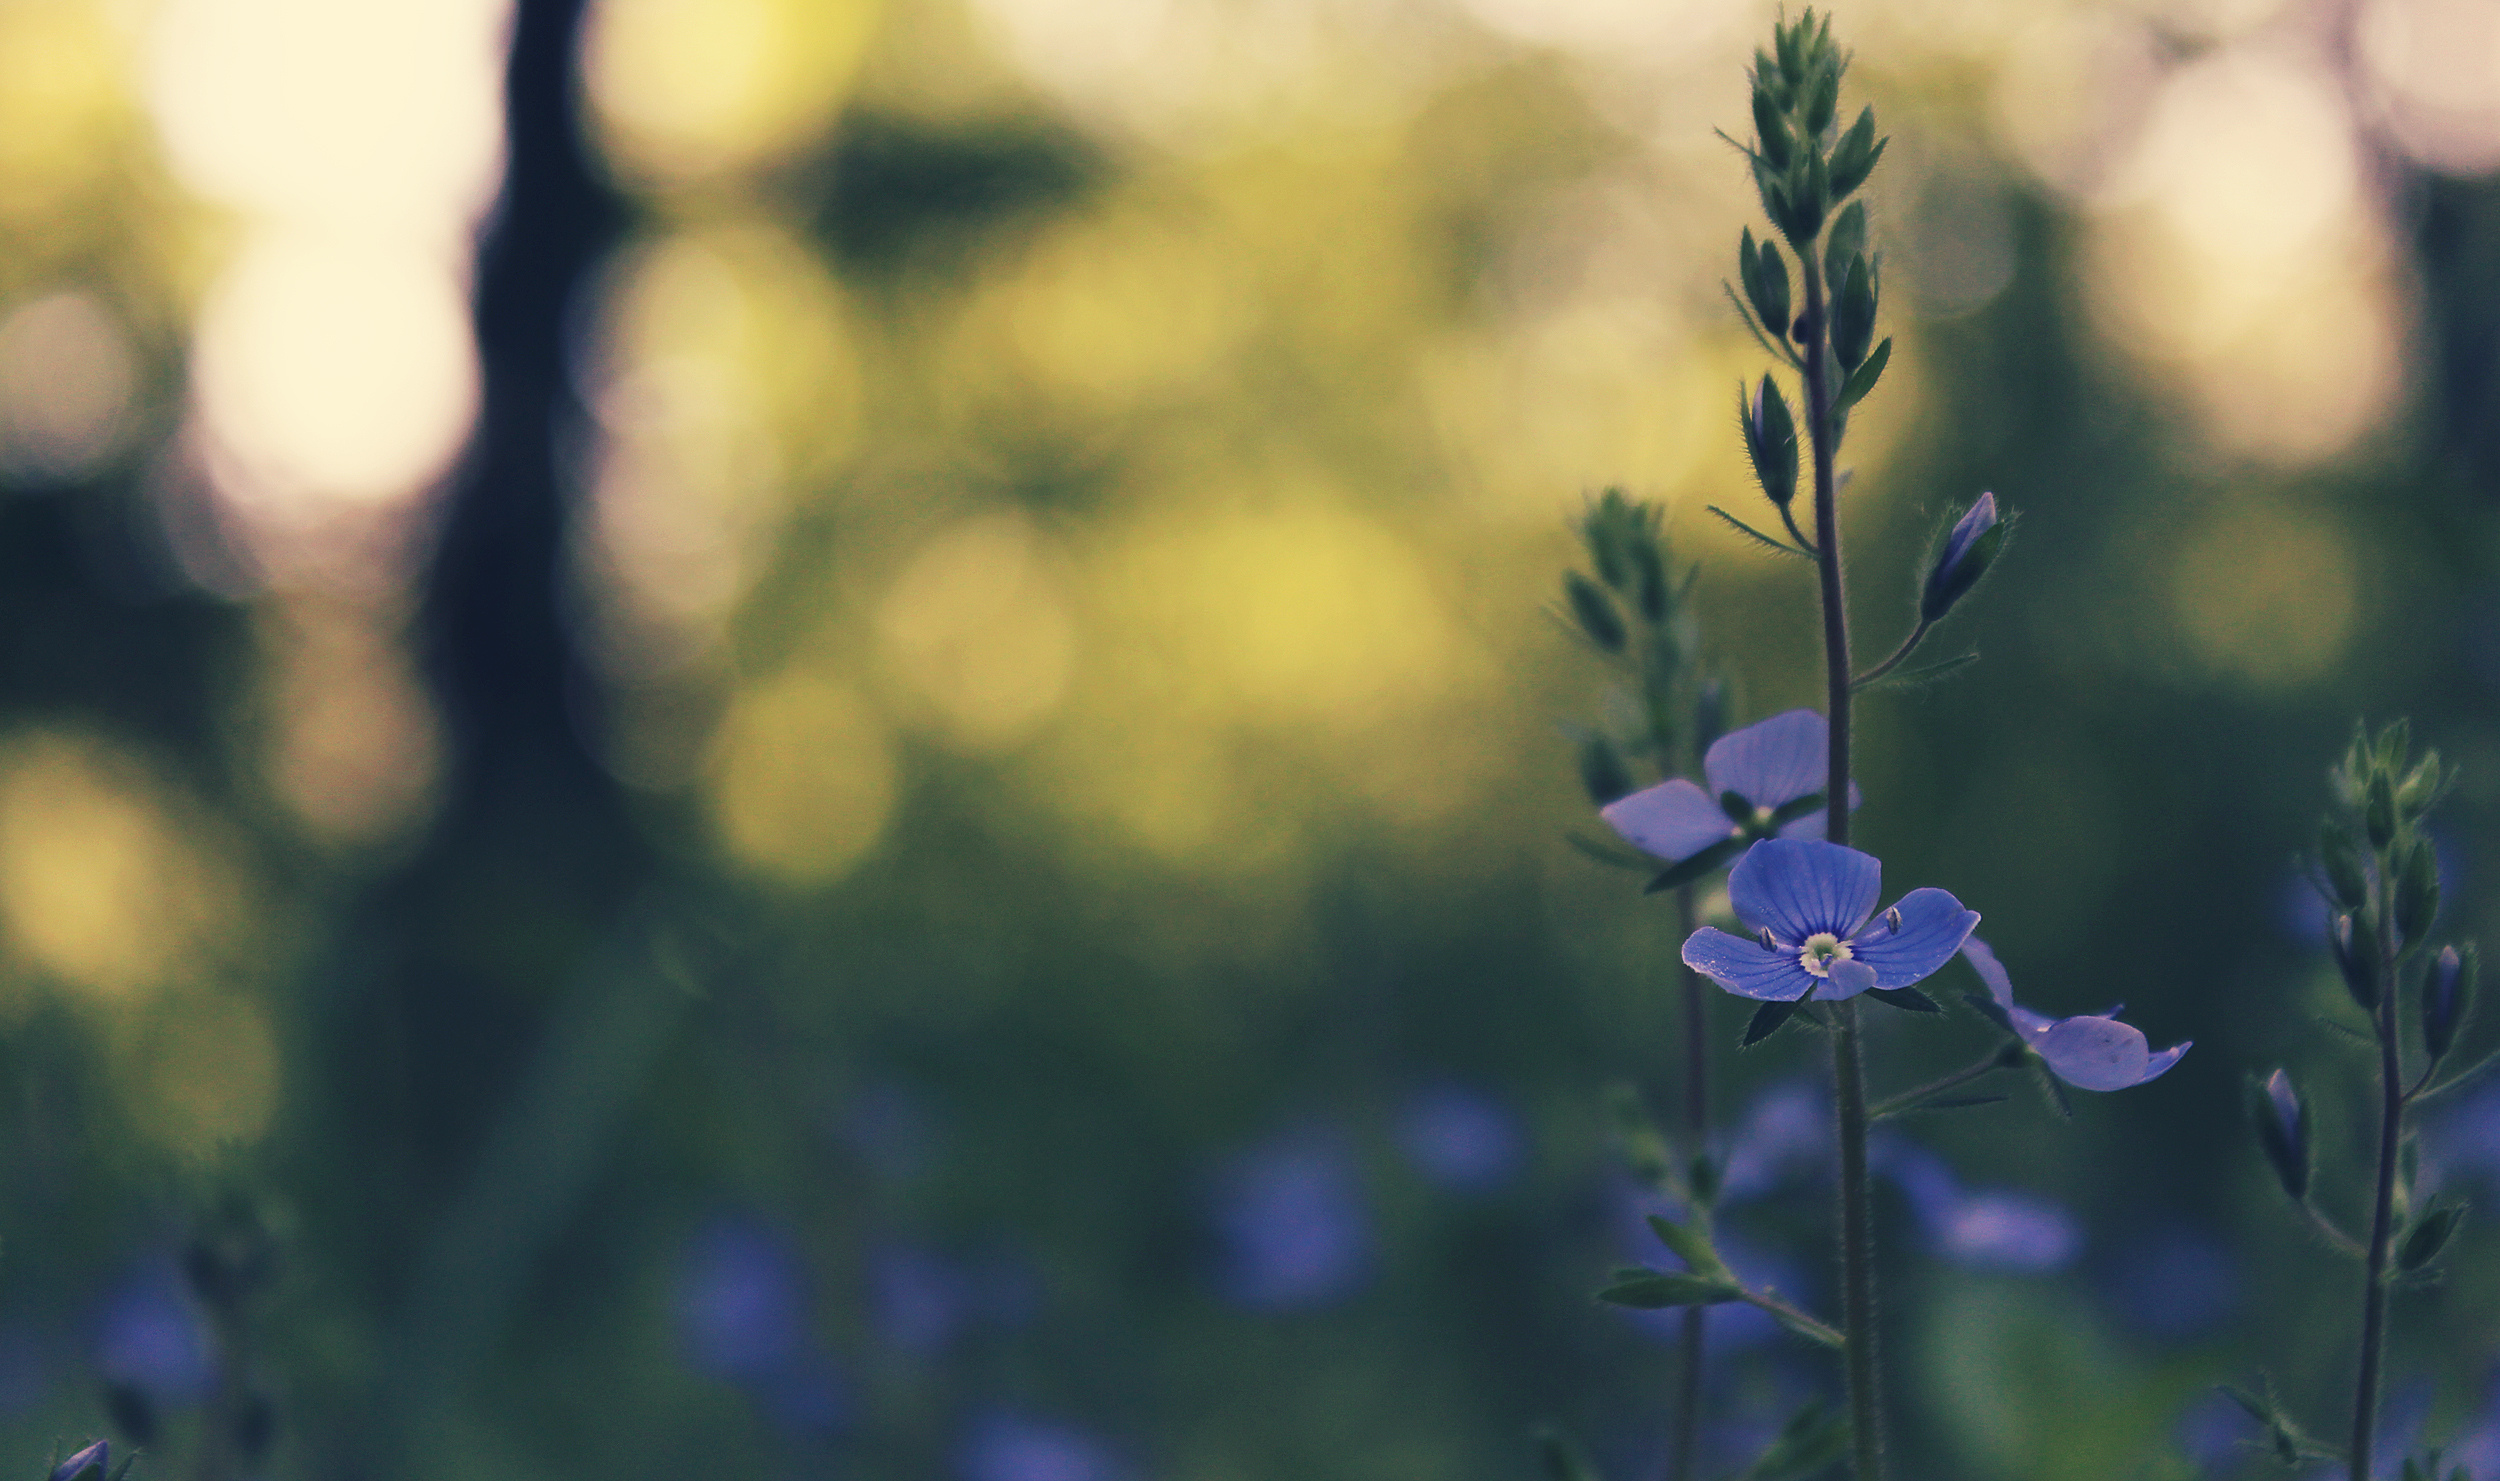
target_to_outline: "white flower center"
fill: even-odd
[[[1849,945],[1832,933],[1824,932],[1809,937],[1800,947],[1798,959],[1800,966],[1816,977],[1828,978],[1833,961],[1850,960],[1853,954]]]

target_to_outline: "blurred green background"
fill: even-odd
[[[29,1475],[56,1441],[157,1429],[144,1475],[961,1477],[965,1481],[1524,1476],[1533,1422],[1566,1424],[1624,1479],[1660,1465],[1671,1347],[1587,1294],[1642,1244],[1600,1110],[1612,1080],[1674,1104],[1671,912],[1562,841],[1592,823],[1563,730],[1602,713],[1603,675],[1552,614],[1572,516],[1605,484],[1664,503],[1713,657],[1756,718],[1819,694],[1810,583],[1701,512],[1750,504],[1728,390],[1762,363],[1719,291],[1754,205],[1730,148],[1767,7],[1728,0],[720,0],[374,0],[0,0],[0,1464]],[[2500,15],[2482,0],[1874,0],[1836,16],[1893,142],[1869,192],[1898,352],[1856,425],[1847,516],[1861,648],[1889,648],[1935,518],[1989,488],[2024,520],[2007,561],[1946,635],[1987,659],[1952,685],[1864,706],[1862,844],[1979,908],[2027,1003],[2066,1013],[2119,1001],[2182,1068],[2061,1122],[2035,1101],[1909,1125],[1883,1215],[1903,1475],[2041,1479],[2227,1475],[2250,1462],[2208,1386],[2264,1370],[2333,1430],[2356,1282],[2289,1221],[2239,1122],[2241,1075],[2288,1060],[2309,1076],[2336,1200],[2366,1131],[2296,865],[2352,717],[2404,715],[2464,773],[2445,820],[2449,931],[2482,929],[2500,772]],[[1827,1296],[1816,1046],[1796,1035],[1736,1056],[1742,1013],[1720,1001],[1720,1113],[1749,1179],[1730,1236],[1809,1303]],[[2500,1466],[2500,1276],[2486,1219],[2438,1289],[2398,1301],[2395,1423]],[[1814,1353],[1727,1321],[1710,1451],[1727,1463],[1837,1376]],[[278,1274],[221,1338],[178,1274],[188,1241],[263,1228]],[[2468,1191],[2500,1174],[2500,1101],[2484,1093],[2432,1118],[2430,1176]],[[1978,1023],[1884,1017],[1879,1092],[1978,1053]],[[267,1462],[237,1469],[198,1438],[246,1390],[277,1417]],[[1994,1215],[2052,1237],[1990,1242]]]

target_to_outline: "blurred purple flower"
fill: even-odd
[[[706,1374],[740,1383],[759,1384],[793,1368],[808,1345],[805,1283],[796,1251],[777,1233],[745,1219],[723,1217],[699,1231],[685,1252],[677,1285],[675,1312],[683,1352],[689,1365]]]
[[[2496,1369],[2490,1378],[2485,1400],[2479,1412],[2465,1421],[2444,1453],[2449,1464],[2465,1467],[2471,1475],[2478,1477],[2500,1476],[2500,1369]]]
[[[2024,1009],[2013,1000],[2009,975],[1985,942],[1973,936],[1960,945],[1962,953],[1975,969],[2025,1045],[2061,1079],[2082,1089],[2110,1092],[2149,1082],[2175,1065],[2194,1042],[2185,1041],[2157,1053],[2150,1052],[2148,1039],[2140,1030],[2115,1020],[2123,1005],[2095,1014],[2056,1019]]]
[[[991,1411],[973,1419],[957,1451],[957,1469],[962,1481],[1115,1481],[1123,1472],[1107,1448],[1085,1432],[1068,1425],[1037,1420],[1003,1411]]]
[[[1969,1267],[2032,1273],[2061,1269],[2079,1253],[2083,1236],[2074,1218],[2063,1206],[2035,1195],[2009,1190],[1963,1191],[1939,1156],[1904,1139],[1886,1137],[1874,1146],[1872,1161],[1904,1191],[1938,1255]]]
[[[1369,1280],[1373,1265],[1373,1230],[1353,1159],[1338,1137],[1316,1132],[1294,1132],[1238,1154],[1214,1178],[1212,1218],[1220,1249],[1216,1285],[1226,1299],[1253,1310],[1278,1311],[1327,1305],[1351,1294]]]
[[[1774,814],[1782,807],[1822,791],[1828,777],[1828,725],[1821,713],[1799,708],[1724,735],[1710,746],[1702,763],[1708,789],[1679,777],[1627,795],[1601,809],[1601,817],[1633,846],[1669,862],[1679,862],[1717,844],[1774,831]],[[1827,826],[1827,809],[1813,810],[1775,827],[1779,837],[1821,839]],[[1722,799],[1731,794],[1751,810],[1750,823],[1732,818]],[[1852,783],[1850,808],[1860,806],[1860,794]]]
[[[97,1366],[106,1378],[135,1387],[161,1403],[184,1403],[204,1398],[215,1384],[216,1362],[211,1338],[205,1323],[185,1293],[172,1260],[157,1257],[141,1264],[107,1299],[100,1314],[97,1339]]]
[[[868,1301],[872,1328],[887,1346],[916,1357],[934,1356],[946,1346],[964,1324],[976,1296],[965,1276],[943,1257],[922,1249],[897,1246],[875,1251],[868,1263]]]
[[[1516,1177],[1525,1157],[1525,1136],[1517,1120],[1503,1105],[1483,1093],[1453,1084],[1418,1091],[1403,1107],[1397,1123],[1398,1141],[1417,1169],[1434,1184],[1456,1193],[1482,1193],[1496,1190]]]
[[[2500,1181],[2500,1079],[2474,1088],[2429,1121],[2423,1130],[2422,1144],[2427,1170],[2438,1175],[2475,1174],[2487,1180]]]
[[[1818,840],[1779,838],[1754,845],[1729,873],[1730,904],[1739,918],[1758,934],[1748,939],[1706,927],[1692,934],[1683,947],[1683,961],[1737,996],[1766,1001],[1848,998],[1873,988],[1898,989],[1920,981],[1949,961],[1981,918],[1943,889],[1921,888],[1878,914],[1881,863],[1869,854]]]
[[[1832,1125],[1829,1102],[1817,1087],[1805,1081],[1784,1081],[1769,1086],[1756,1097],[1730,1139],[1721,1172],[1719,1202],[1725,1206],[1766,1194],[1796,1167],[1819,1165],[1831,1155]]]
[[[2162,1341],[2187,1341],[2210,1334],[2229,1318],[2239,1301],[2239,1269],[2222,1243],[2206,1232],[2179,1225],[2168,1225],[2145,1230],[2119,1244],[2109,1279],[2112,1303],[2121,1316],[2146,1335]]]

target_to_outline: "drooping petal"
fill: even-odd
[[[1735,995],[1759,1001],[1789,1001],[1802,999],[1823,983],[1805,970],[1794,953],[1766,949],[1758,940],[1735,936],[1712,928],[1702,928],[1689,937],[1681,952],[1684,963]]]
[[[1989,945],[1982,939],[1972,935],[1965,939],[1960,952],[1977,972],[1999,1006],[2011,1010],[2014,1006],[2009,975]]]
[[[1602,808],[1599,815],[1626,841],[1645,852],[1669,862],[1681,861],[1737,831],[1721,806],[1692,781],[1678,778],[1629,794]]]
[[[1704,758],[1704,773],[1713,795],[1733,791],[1758,807],[1777,808],[1800,797],[1823,790],[1828,782],[1828,724],[1820,712],[1797,708],[1724,735],[1710,746]]]
[[[1881,985],[1878,973],[1865,962],[1852,959],[1832,961],[1828,967],[1828,975],[1817,987],[1813,997],[1820,1000],[1838,1000],[1852,997]]]
[[[1800,943],[1814,934],[1828,932],[1844,938],[1852,935],[1872,911],[1880,893],[1880,862],[1869,854],[1823,841],[1779,838],[1756,843],[1729,873],[1731,908],[1748,925],[1768,928],[1783,942]]]
[[[1980,918],[1946,890],[1930,887],[1912,891],[1882,916],[1871,922],[1851,941],[1852,955],[1874,968],[1881,986],[1889,989],[1910,986],[1936,971],[1962,949]],[[1896,915],[1900,923],[1897,929],[1890,923]]]
[[[1818,808],[1789,821],[1778,829],[1778,836],[1818,840],[1825,838],[1828,825],[1828,808]],[[1862,791],[1854,780],[1850,785],[1850,805],[1853,812],[1862,805]]]
[[[2163,1074],[2179,1061],[2193,1044],[2191,1039],[2149,1056],[2145,1070],[2135,1083],[2140,1084],[2149,1082]]]
[[[2057,1021],[2033,1043],[2033,1047],[2054,1074],[2081,1089],[2111,1092],[2138,1084],[2146,1078],[2150,1058],[2147,1038],[2139,1029],[2112,1019],[2082,1015]]]

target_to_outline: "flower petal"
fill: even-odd
[[[1783,942],[1798,943],[1819,932],[1850,937],[1871,913],[1880,892],[1880,862],[1870,855],[1824,841],[1780,838],[1757,842],[1729,873],[1731,907],[1748,926],[1767,927]]]
[[[2139,1084],[2146,1083],[2158,1077],[2174,1066],[2193,1044],[2191,1040],[2182,1042],[2148,1057],[2146,1069],[2135,1083]]]
[[[2054,1074],[2079,1088],[2097,1091],[2113,1091],[2139,1084],[2147,1077],[2149,1062],[2148,1041],[2140,1030],[2112,1019],[2082,1016],[2056,1021],[2032,1046]]]
[[[1876,969],[1880,985],[1888,989],[1910,986],[1936,971],[1962,949],[1980,917],[1945,890],[1930,887],[1916,890],[1903,897],[1891,910],[1856,935],[1851,942],[1853,955]],[[1896,915],[1901,923],[1896,930],[1890,922]],[[1756,853],[1770,844],[1757,845]]]
[[[1878,974],[1866,963],[1852,959],[1833,961],[1828,968],[1829,976],[1818,985],[1813,996],[1820,1000],[1838,1000],[1852,997],[1880,985]]]
[[[1630,794],[1600,809],[1600,816],[1626,841],[1645,852],[1670,862],[1680,861],[1737,832],[1721,806],[1692,781],[1677,778]]]
[[[1804,970],[1793,953],[1767,949],[1757,940],[1739,937],[1711,928],[1702,928],[1689,937],[1681,952],[1684,963],[1735,995],[1761,1001],[1803,999],[1823,982]]]
[[[1721,737],[1710,746],[1704,758],[1704,772],[1712,795],[1733,791],[1758,807],[1774,808],[1825,788],[1828,780],[1828,724],[1821,714],[1808,708],[1779,714]]]
[[[2010,1011],[2014,1006],[2009,975],[1989,945],[1982,939],[1972,935],[1965,939],[1960,952],[1976,971],[1998,1005]]]

